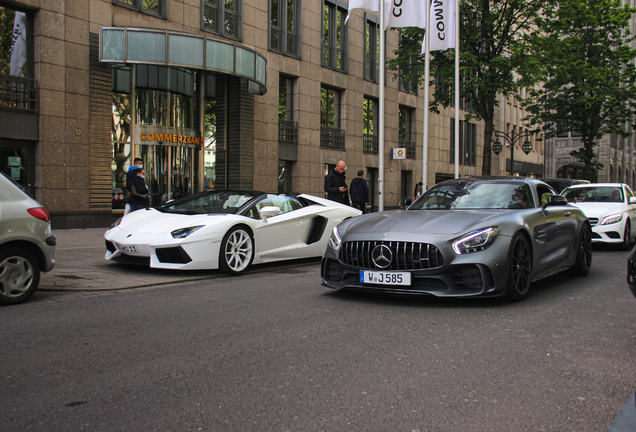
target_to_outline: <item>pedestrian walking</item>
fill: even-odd
[[[128,186],[132,178],[138,173],[134,172],[138,169],[143,168],[143,162],[141,158],[135,158],[133,163],[134,164],[129,167],[127,174],[126,172],[126,185]]]
[[[135,175],[131,178],[129,187],[131,194],[128,203],[130,206],[130,212],[149,207],[150,204],[148,196],[149,191],[145,183],[144,176],[145,178],[145,170],[142,168],[135,170]]]
[[[135,158],[133,164],[129,168],[126,174],[126,182],[124,190],[124,193],[126,197],[127,203],[125,207],[124,215],[128,214],[131,210],[130,205],[128,202],[130,198],[131,194],[130,189],[130,183],[133,177],[137,174],[137,170],[143,168],[143,160],[140,158]]]
[[[349,205],[349,198],[348,189],[346,183],[346,177],[344,172],[346,167],[345,162],[341,160],[337,163],[335,168],[325,177],[324,186],[324,190],[327,194],[327,198],[334,201],[347,205]]]
[[[352,180],[349,190],[352,203],[354,208],[360,209],[363,213],[366,213],[366,204],[369,200],[369,191],[367,182],[364,178],[364,171],[360,169],[357,173],[357,177]]]
[[[422,179],[417,183],[416,183],[413,196],[411,201],[415,201],[423,192],[423,183]]]

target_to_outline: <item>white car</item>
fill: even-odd
[[[344,220],[361,214],[360,210],[329,200],[309,195],[279,195],[252,191],[210,190],[169,202],[158,208],[143,209],[132,212],[120,219],[105,233],[107,251],[105,259],[123,263],[144,264],[154,268],[187,270],[220,269],[229,274],[238,274],[246,270],[250,265],[284,260],[322,256],[332,229]]]
[[[628,250],[636,228],[636,197],[630,187],[623,183],[594,183],[590,184],[574,185],[567,188],[562,193],[567,199],[569,203],[583,210],[592,226],[592,241],[598,243],[613,243],[619,245],[624,250]]]

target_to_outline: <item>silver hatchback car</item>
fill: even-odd
[[[40,273],[52,270],[55,264],[53,257],[55,252],[56,240],[52,234],[49,214],[40,204],[3,173],[0,171],[0,303],[5,305],[21,303],[27,300],[32,296],[40,281]]]

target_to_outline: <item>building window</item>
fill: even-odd
[[[297,121],[294,121],[294,86],[295,78],[281,75],[279,77],[279,104],[278,108],[279,128],[279,142],[283,142],[298,143],[298,125]]]
[[[202,0],[202,8],[203,12],[202,21],[202,29],[227,38],[238,40],[242,39],[242,0]]]
[[[322,59],[322,66],[341,71],[347,73],[348,61],[347,57],[348,33],[348,27],[344,23],[347,13],[347,4],[341,0],[324,0],[323,15]]]
[[[477,125],[464,121],[460,121],[459,128],[459,165],[476,166],[476,161],[477,129]],[[451,131],[450,148],[450,162],[451,164],[455,163],[455,119],[451,117],[450,122]]]
[[[449,101],[454,105],[454,98],[452,98],[452,87],[446,83],[444,79],[440,74],[435,77],[435,92],[440,94],[442,100]]]
[[[365,96],[363,100],[363,151],[367,153],[372,153],[377,154],[379,149],[379,138],[377,133],[378,125],[378,116],[379,112],[378,105],[378,101],[369,97]]]
[[[278,163],[278,194],[287,194],[292,192],[292,162],[279,160]]]
[[[415,159],[415,147],[416,149],[413,133],[412,135],[414,113],[414,109],[409,107],[401,106],[399,108],[399,147],[406,148],[406,155],[407,159]]]
[[[161,66],[145,65],[137,65],[136,70],[136,88],[135,92],[136,108],[136,124],[143,125],[163,126],[194,129],[194,71],[181,68],[170,68]]]
[[[270,7],[269,11],[270,15],[269,28],[269,49],[276,52],[297,58],[301,58],[301,17],[302,5],[301,0],[270,0]]]
[[[341,127],[341,101],[342,91],[324,86],[321,89],[321,147],[327,147],[340,149],[344,150],[345,146],[345,134]]]
[[[157,16],[163,18],[167,18],[166,9],[166,0],[113,0],[113,4],[125,7],[144,13],[151,15]]]
[[[398,71],[399,83],[399,90],[412,94],[417,95],[418,87],[417,82],[413,82],[407,79],[408,75],[410,74],[412,69],[417,69],[417,59],[411,59],[411,66],[406,69]],[[402,36],[400,32],[400,40]]]
[[[380,53],[380,27],[378,24],[378,17],[367,13],[365,13],[365,47],[364,70],[364,78],[374,82],[379,82],[379,77],[380,69],[379,65]]]

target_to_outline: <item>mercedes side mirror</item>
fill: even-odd
[[[553,194],[549,195],[548,200],[544,207],[553,206],[563,206],[568,204],[567,200],[564,196],[556,194]]]

